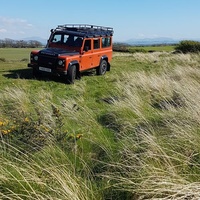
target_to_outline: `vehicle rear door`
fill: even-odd
[[[100,60],[102,55],[102,53],[100,49],[100,38],[93,38],[93,63],[94,67],[96,67],[100,64]]]

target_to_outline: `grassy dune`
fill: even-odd
[[[1,142],[0,151],[1,155],[0,162],[0,199],[119,199],[199,199],[200,179],[200,103],[200,96],[199,92],[200,86],[200,57],[196,54],[172,54],[165,52],[126,54],[128,53],[114,53],[111,71],[104,76],[97,76],[92,72],[83,74],[82,79],[73,85],[68,85],[56,78],[44,78],[40,80],[33,80],[30,69],[25,68],[27,63],[23,58],[27,58],[28,50],[14,60],[8,58],[9,51],[2,53],[1,57],[6,57],[6,61],[0,61],[0,130]]]

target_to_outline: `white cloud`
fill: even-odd
[[[0,28],[0,33],[6,33],[7,31],[7,30],[2,28],[1,30]]]
[[[16,18],[11,18],[0,16],[0,23],[4,24],[5,25],[27,25],[28,24],[27,20]]]
[[[20,38],[20,36],[28,34],[32,31],[34,27],[33,24],[29,23],[27,20],[18,18],[12,18],[1,16],[0,17],[0,35],[1,39],[6,38],[4,37],[9,38],[7,37],[14,39]]]
[[[141,33],[139,33],[138,36],[138,38],[144,38],[145,36],[145,34]]]

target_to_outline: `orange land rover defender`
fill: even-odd
[[[75,79],[79,79],[83,71],[95,68],[97,75],[103,75],[110,70],[110,62],[112,58],[112,44],[113,28],[93,25],[77,24],[67,24],[65,25],[60,25],[56,28],[51,30],[51,34],[48,41],[45,49],[32,51],[30,55],[30,63],[27,65],[33,69],[33,75],[36,77],[42,73],[46,73],[53,74],[66,77],[66,81],[73,84]]]

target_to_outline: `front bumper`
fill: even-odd
[[[49,69],[51,70],[40,70],[43,68],[44,69],[45,67],[39,67],[38,65],[29,63],[28,64],[27,66],[36,70],[39,72],[47,74],[51,74],[59,76],[63,76],[67,75],[67,71],[65,70],[57,69],[47,68],[45,69]]]

